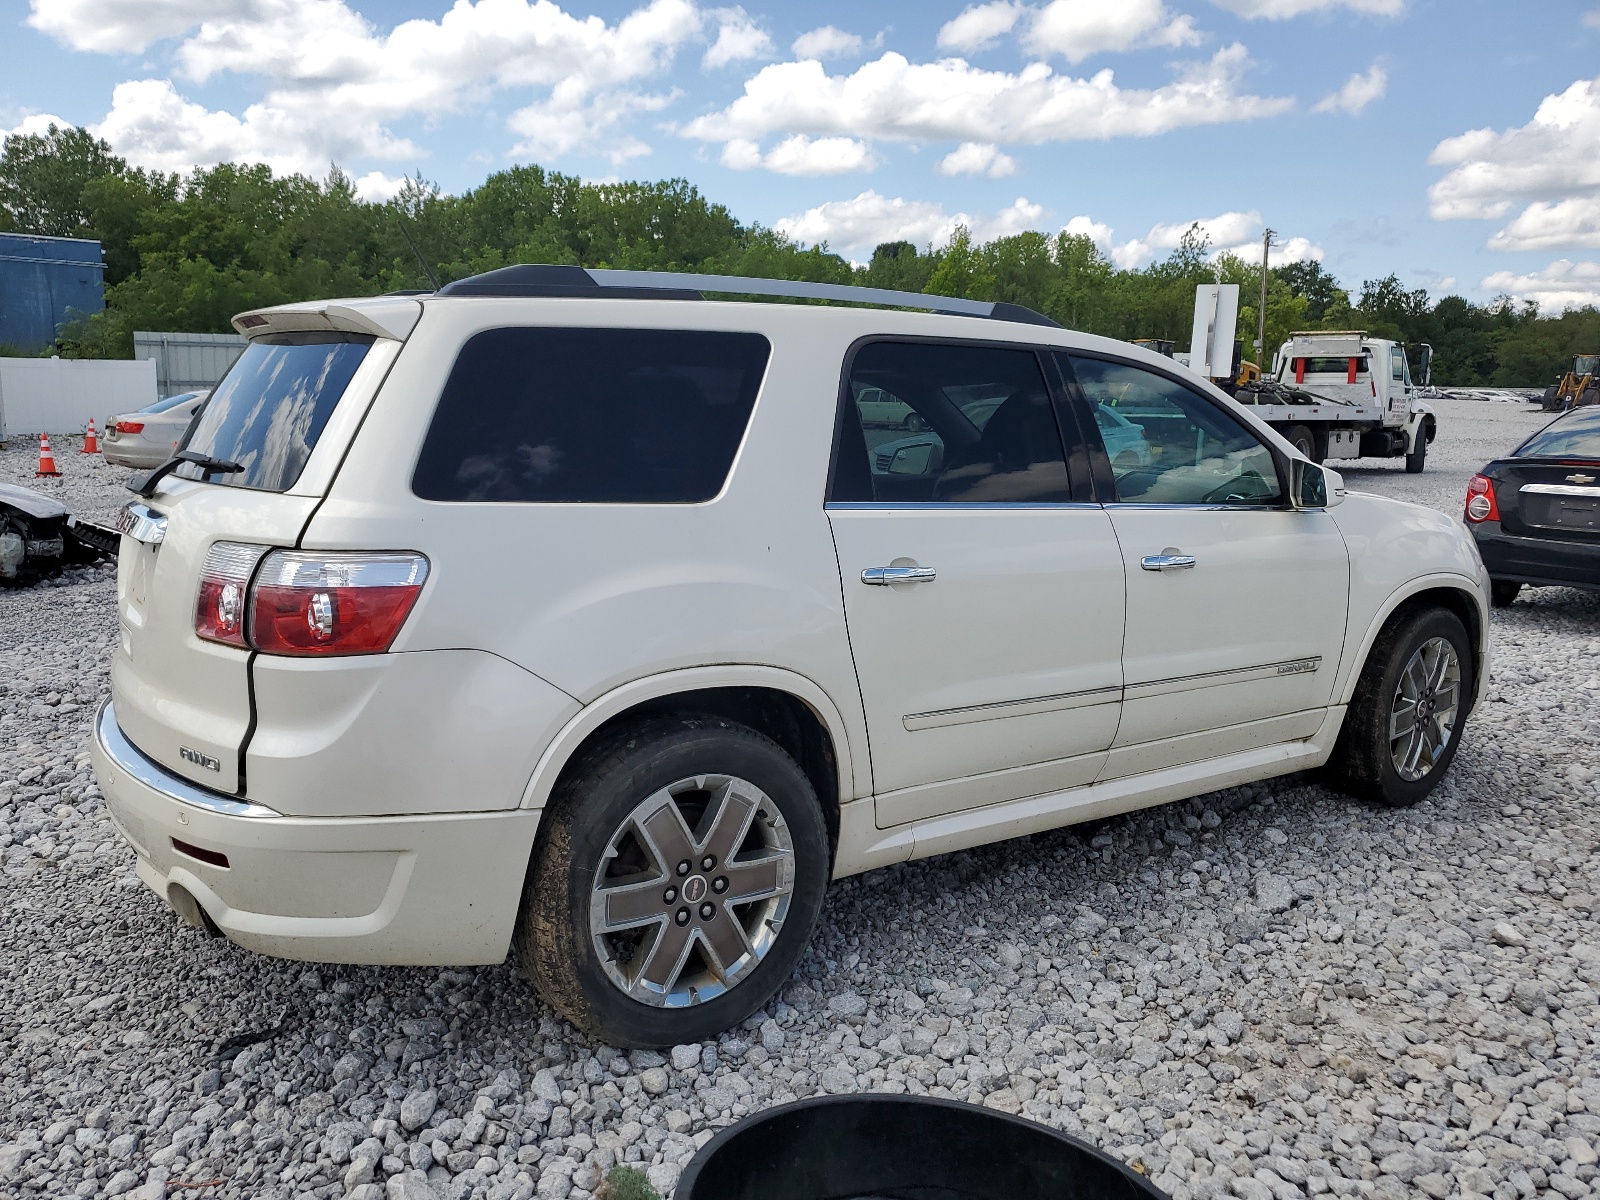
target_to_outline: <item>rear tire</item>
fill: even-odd
[[[1600,404],[1600,387],[1592,385],[1583,390],[1574,403],[1573,407],[1591,406]]]
[[[1366,661],[1329,764],[1330,775],[1339,786],[1353,796],[1392,807],[1407,807],[1425,798],[1444,776],[1458,750],[1474,683],[1470,639],[1460,619],[1444,608],[1428,608],[1395,617],[1379,636]]]
[[[714,715],[671,714],[623,727],[585,751],[565,774],[544,813],[515,938],[520,962],[545,1000],[578,1028],[615,1046],[653,1048],[703,1041],[737,1024],[763,1005],[791,974],[811,937],[830,873],[829,838],[816,793],[803,771],[775,742],[755,731]],[[753,902],[720,899],[742,892],[761,896]],[[723,829],[729,830],[727,848],[718,846]],[[771,873],[756,883],[752,871]]]
[[[1494,608],[1507,608],[1511,606],[1518,596],[1523,586],[1519,581],[1491,580],[1491,602]]]
[[[1419,428],[1416,437],[1416,448],[1405,455],[1405,466],[1408,474],[1418,474],[1423,473],[1425,464],[1427,448],[1427,433],[1425,428]]]
[[[1283,436],[1297,451],[1310,461],[1317,462],[1317,444],[1315,436],[1310,428],[1304,425],[1294,425],[1285,430]]]

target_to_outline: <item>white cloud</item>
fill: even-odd
[[[936,43],[939,48],[969,53],[989,48],[1002,36],[1010,32],[1028,10],[1024,4],[1001,0],[970,6],[940,28]]]
[[[0,130],[0,142],[11,136],[35,136],[47,134],[52,126],[62,129],[73,129],[73,123],[52,114],[44,113],[34,113],[24,116],[13,128]]]
[[[1385,94],[1387,85],[1387,74],[1382,66],[1375,64],[1367,72],[1352,74],[1343,86],[1323,99],[1314,106],[1314,111],[1323,113],[1339,111],[1354,115],[1361,113],[1367,106]]]
[[[985,175],[991,178],[1007,177],[1016,171],[1016,163],[1012,158],[1002,153],[991,143],[964,142],[942,159],[938,165],[939,172],[947,176],[966,175]]]
[[[1248,19],[1262,19],[1281,20],[1308,14],[1343,9],[1365,14],[1394,17],[1402,14],[1408,0],[1212,0],[1218,5]]]
[[[1086,215],[1078,215],[1069,220],[1061,231],[1072,237],[1086,237],[1104,253],[1109,255],[1112,247],[1113,228],[1108,224],[1096,221]]]
[[[1519,301],[1533,301],[1544,314],[1589,306],[1600,307],[1600,263],[1592,261],[1574,262],[1561,258],[1540,271],[1522,274],[1505,271],[1492,274],[1482,280],[1481,287],[1498,294],[1507,294]]]
[[[363,201],[379,203],[387,202],[400,192],[406,183],[405,177],[392,178],[379,171],[370,171],[354,181],[354,187],[357,198]]]
[[[939,247],[948,244],[958,226],[968,227],[976,240],[985,241],[1037,227],[1044,215],[1043,207],[1021,197],[1005,209],[991,214],[948,213],[937,202],[889,198],[869,189],[850,200],[829,202],[774,222],[777,231],[803,244],[828,244],[833,250],[863,259],[870,255],[872,248],[882,242],[904,240],[918,245]]]
[[[1180,46],[1197,44],[1201,40],[1190,17],[1171,13],[1160,0],[1122,0],[1110,5],[1101,0],[1054,0],[1033,16],[1023,41],[1026,47],[1037,54],[1059,54],[1074,64],[1094,54],[1110,51],[1122,51],[1144,46]]]
[[[1600,10],[1589,10],[1582,15],[1581,21],[1584,26],[1588,28],[1600,28]]]
[[[182,34],[204,20],[242,17],[257,6],[249,0],[147,0],[138,3],[127,0],[31,0],[28,24],[74,49],[110,53],[139,53],[153,42]]]
[[[847,137],[810,138],[797,133],[782,141],[763,155],[757,142],[746,139],[733,139],[724,146],[720,162],[733,169],[746,170],[761,167],[780,174],[799,176],[816,176],[870,170],[879,162],[866,143]]]
[[[822,60],[859,56],[866,48],[868,43],[861,37],[830,25],[826,25],[801,34],[792,44],[792,51],[798,58]]]
[[[703,57],[702,64],[706,69],[714,69],[731,63],[770,55],[773,49],[772,39],[742,8],[736,7],[731,9],[717,10],[714,14],[719,20],[718,36]]]
[[[321,174],[330,158],[414,158],[421,152],[387,127],[403,117],[433,118],[485,106],[499,90],[545,93],[514,112],[508,123],[523,139],[517,152],[556,154],[587,150],[619,162],[649,149],[621,126],[629,114],[656,111],[673,98],[639,90],[638,83],[666,71],[678,51],[717,30],[706,57],[710,66],[759,53],[764,35],[741,9],[700,9],[690,0],[650,0],[614,22],[571,15],[551,0],[459,0],[437,20],[408,20],[384,34],[342,0],[163,0],[34,0],[33,24],[77,49],[127,52],[162,37],[188,34],[173,53],[182,74],[200,83],[227,71],[268,80],[265,94],[241,113],[211,112],[181,96],[167,80],[132,80],[103,125],[116,148],[140,164],[173,169],[237,157]],[[159,127],[167,115],[178,119],[172,128]]]
[[[1087,236],[1122,269],[1138,269],[1177,249],[1192,226],[1197,225],[1209,241],[1208,257],[1213,259],[1229,253],[1248,263],[1260,263],[1261,239],[1265,228],[1259,211],[1244,212],[1230,211],[1215,216],[1155,225],[1143,236],[1116,243],[1113,228],[1088,216],[1076,216],[1062,230],[1070,235]],[[1274,244],[1270,261],[1276,265],[1311,260],[1320,261],[1324,255],[1322,247],[1303,237],[1294,237]]]
[[[1184,67],[1173,82],[1156,89],[1118,88],[1109,69],[1086,79],[1057,75],[1047,65],[1034,62],[1017,74],[977,69],[958,58],[917,65],[892,51],[846,75],[829,75],[819,62],[803,61],[768,65],[745,83],[744,94],[723,110],[697,118],[684,126],[684,135],[705,140],[757,139],[778,131],[888,139],[1039,143],[1154,135],[1189,126],[1230,122],[1274,115],[1293,107],[1293,100],[1239,94],[1238,82],[1249,60],[1242,45],[1222,49],[1209,60]]]
[[[1434,165],[1453,168],[1429,189],[1430,215],[1439,220],[1505,218],[1519,202],[1528,202],[1512,220],[1490,238],[1489,246],[1500,251],[1600,245],[1600,156],[1594,153],[1600,142],[1600,79],[1575,81],[1566,91],[1544,97],[1529,124],[1499,132],[1491,129],[1472,130],[1440,142],[1428,160]]]

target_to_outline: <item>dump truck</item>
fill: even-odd
[[[1600,403],[1600,354],[1579,354],[1574,356],[1571,368],[1562,379],[1546,388],[1541,408],[1547,412],[1560,412],[1576,407]]]

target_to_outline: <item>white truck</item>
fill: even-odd
[[[1415,393],[1427,385],[1432,352],[1428,345],[1421,346],[1423,384],[1414,386],[1404,344],[1369,336],[1363,331],[1310,331],[1292,333],[1277,351],[1270,376],[1237,385],[1233,390],[1238,402],[1257,406],[1257,413],[1313,462],[1366,457],[1404,457],[1408,473],[1423,472],[1428,443],[1436,437],[1436,414]]]

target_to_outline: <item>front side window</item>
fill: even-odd
[[[293,486],[350,381],[375,339],[370,336],[334,333],[284,333],[254,338],[213,391],[185,448],[244,468],[234,473],[211,473],[189,463],[173,472],[181,477],[266,491],[283,491]]]
[[[712,499],[723,488],[750,417],[771,350],[766,338],[754,333],[640,329],[513,327],[478,332],[464,344],[441,396],[413,476],[413,492],[425,500],[495,502],[697,503]]]
[[[869,501],[899,503],[1049,503],[1069,500],[1067,474],[1059,429],[1039,362],[1032,351],[998,347],[874,341],[858,350],[851,365],[829,498],[834,501]]]
[[[1406,382],[1408,373],[1406,359],[1403,349],[1397,346],[1392,349],[1392,379],[1397,382]]]
[[[1178,504],[1278,505],[1282,499],[1274,456],[1243,424],[1211,401],[1175,381],[1131,365],[1072,356],[1069,367],[1094,415],[1115,480],[1116,500],[1121,503]]]

